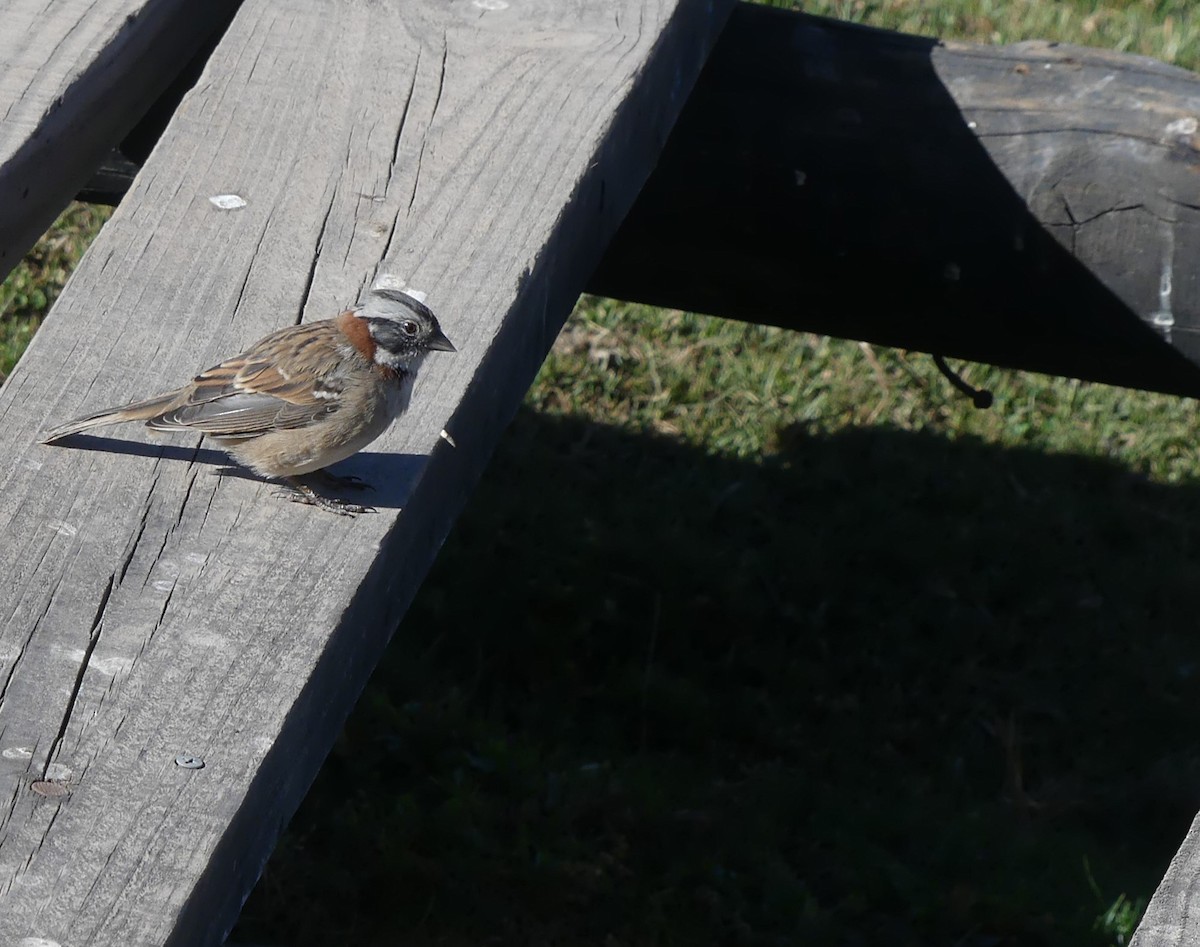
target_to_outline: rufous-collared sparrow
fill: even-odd
[[[431,311],[420,301],[398,290],[376,289],[359,305],[331,319],[287,327],[265,336],[245,351],[197,375],[189,384],[155,397],[80,417],[45,433],[43,444],[102,425],[139,420],[154,430],[196,430],[212,437],[238,462],[261,476],[282,479],[295,490],[291,497],[335,512],[353,514],[370,508],[326,498],[296,478],[319,471],[358,452],[377,437],[408,407],[417,370],[429,351],[456,351]]]

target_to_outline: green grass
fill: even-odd
[[[64,212],[37,245],[0,285],[0,381],[6,377],[32,338],[46,313],[63,288],[71,272],[94,235],[111,213],[107,208],[74,203]]]
[[[777,0],[770,5],[912,33],[985,43],[1007,43],[1030,39],[1046,39],[1096,46],[1149,56],[1194,70],[1200,58],[1200,20],[1193,0],[970,0],[818,0],[802,3]]]
[[[952,391],[925,356],[588,298],[577,308],[244,913],[237,939],[271,944],[542,945],[1089,945],[1123,945],[1196,812],[1200,586],[1194,575],[1200,540],[1200,424],[1192,401],[970,365],[963,374],[996,393],[996,408],[978,412]],[[910,31],[993,42],[1039,37],[1105,45],[1196,66],[1200,48],[1188,4],[1163,2],[890,2],[807,4],[807,10]],[[55,280],[26,272],[0,289],[6,327],[39,319],[89,221],[74,215],[35,256]]]

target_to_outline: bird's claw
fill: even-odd
[[[378,512],[374,507],[351,503],[343,500],[322,495],[306,484],[290,480],[286,487],[277,491],[275,495],[295,502],[316,507],[323,510],[340,515],[352,517],[364,513],[373,513]]]

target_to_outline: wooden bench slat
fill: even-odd
[[[1200,912],[1194,910],[1200,879],[1200,815],[1194,820],[1182,845],[1172,860],[1164,878],[1152,898],[1130,943],[1130,947],[1184,947],[1200,942]]]
[[[0,443],[9,462],[0,473],[0,616],[0,944],[34,936],[63,944],[217,943],[232,923],[281,827],[298,803],[611,233],[640,188],[730,6],[687,0],[524,0],[507,4],[493,0],[247,0],[124,202],[90,250],[33,345],[0,393]],[[40,446],[37,431],[78,412],[169,387],[278,326],[334,315],[377,277],[402,278],[425,293],[460,353],[429,358],[408,416],[343,469],[372,481],[378,514],[346,519],[276,499],[271,484],[214,473],[224,457],[185,434],[155,438],[137,426],[114,429],[86,450]],[[239,194],[245,207],[221,211],[210,197]],[[203,758],[202,770],[176,765],[180,754]]]
[[[15,0],[5,5],[0,40],[0,209],[0,279],[6,276],[100,164],[206,40],[230,18],[237,0],[196,3],[178,0]]]

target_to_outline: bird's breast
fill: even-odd
[[[414,382],[414,373],[406,371],[396,372],[397,378],[387,386],[385,398],[386,402],[386,409],[390,422],[406,411],[410,403]]]

